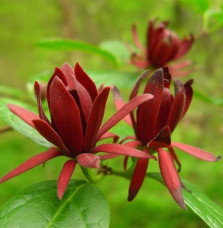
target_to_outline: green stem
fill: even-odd
[[[92,183],[96,183],[101,180],[104,176],[103,174],[96,175],[92,173],[92,171],[90,169],[86,168],[80,166],[83,173],[87,180]]]

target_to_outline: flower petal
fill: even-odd
[[[171,132],[169,126],[164,126],[166,127],[163,127],[160,131],[156,136],[156,137],[151,140],[147,145],[148,147],[152,148],[169,147],[171,144],[171,140],[170,135],[171,137]]]
[[[64,63],[62,67],[61,68],[62,72],[63,70],[64,75],[66,78],[67,83],[68,87],[72,90],[75,86],[75,82],[74,81],[75,77],[74,75],[74,71],[70,65],[69,63]]]
[[[181,164],[172,146],[168,148],[169,151],[171,156],[177,164],[178,166],[178,172],[182,171],[181,170]],[[182,184],[181,185],[182,187]]]
[[[82,150],[83,142],[83,138],[81,122],[80,113],[77,104],[72,96],[67,90],[65,86],[61,80],[57,77],[55,77],[51,85],[49,93],[50,97],[50,110],[57,129],[61,138],[65,145],[73,155],[79,154]]]
[[[62,140],[55,130],[45,121],[40,119],[35,119],[37,120],[33,120],[33,123],[37,131],[47,140],[61,149],[65,154],[69,156],[71,155],[69,151],[64,144]]]
[[[171,132],[173,132],[178,123],[182,116],[185,105],[185,98],[186,100],[185,90],[183,85],[179,80],[175,80],[175,84],[176,96],[173,101],[171,109],[167,123],[169,126],[171,130]]]
[[[115,134],[110,132],[106,132],[105,134],[101,136],[99,140],[108,139],[109,138],[113,138],[113,143],[117,143],[118,139],[119,141],[119,136]]]
[[[7,105],[11,112],[12,112],[19,117],[28,124],[32,127],[34,128],[34,126],[32,120],[35,119],[39,119],[39,116],[36,114],[19,106],[13,104],[9,104]]]
[[[116,109],[117,110],[121,109],[121,106],[122,108],[125,104],[125,102],[123,100],[117,87],[114,86],[112,90],[114,99],[114,101]],[[123,118],[127,124],[130,124],[128,125],[132,126],[131,119],[129,115],[127,115],[127,116]]]
[[[185,105],[181,119],[182,117],[183,119],[183,117],[186,113],[189,107],[193,97],[193,90],[191,86],[193,82],[193,79],[189,80],[189,81],[185,83],[184,87],[186,91],[186,98]]]
[[[180,45],[177,53],[174,57],[174,60],[178,59],[185,55],[190,49],[194,41],[194,39],[193,35],[189,35],[191,36],[188,38],[184,38],[180,43]]]
[[[97,134],[101,125],[103,118],[106,104],[110,89],[110,87],[105,87],[101,93],[95,98],[89,117],[87,124],[87,127],[84,140],[84,150],[85,152],[89,152],[92,148],[95,145],[96,141]],[[101,134],[100,138],[102,136]]]
[[[34,90],[37,98],[38,108],[39,115],[40,119],[42,119],[49,123],[50,123],[46,115],[45,114],[45,113],[42,106],[41,95],[41,89],[40,84],[36,81],[35,80],[34,86]]]
[[[97,138],[98,139],[111,128],[122,119],[132,111],[138,106],[146,101],[147,101],[153,98],[154,97],[150,94],[142,94],[144,95],[140,95],[136,97],[135,97],[127,103],[119,110],[108,120],[105,123],[101,128],[98,133]]]
[[[146,50],[141,43],[138,38],[138,36],[136,24],[135,23],[132,27],[132,33],[135,45],[144,53],[146,53]]]
[[[60,151],[56,148],[51,148],[46,151],[34,156],[23,163],[1,178],[0,183],[2,183],[19,175],[39,165],[44,163],[49,160],[55,157],[62,155],[61,151]]]
[[[174,142],[172,142],[171,146],[175,147],[193,156],[206,161],[213,162],[217,161],[222,157],[220,156],[216,157],[212,154],[206,151],[199,148],[194,147],[186,144]]]
[[[174,199],[182,208],[186,209],[186,205],[185,205],[182,193],[181,187],[181,183],[179,178],[178,173],[175,167],[172,159],[169,153],[164,150],[160,148],[158,149],[159,163],[159,164],[162,176],[165,183],[170,192]]]
[[[100,168],[100,157],[91,153],[82,153],[77,156],[77,160],[80,165],[84,167],[91,168]]]
[[[128,201],[132,201],[136,196],[143,183],[146,173],[148,165],[148,163],[149,159],[141,158],[140,158],[137,163],[132,176],[129,188]]]
[[[140,105],[137,111],[137,122],[138,138],[142,141],[146,143],[150,141],[157,134],[156,129],[156,125],[160,107],[162,100],[163,90],[164,86],[163,73],[163,69],[158,69],[160,70],[156,70],[154,74],[149,79],[145,88],[144,93],[148,93],[153,94],[154,98]]]
[[[122,155],[135,157],[142,158],[149,158],[157,160],[156,159],[156,157],[151,155],[150,154],[133,148],[125,145],[115,144],[103,144],[96,147],[92,150],[92,153],[104,152],[117,154]]]
[[[62,199],[68,184],[74,171],[76,165],[76,161],[72,160],[69,160],[68,162],[67,160],[63,167],[61,171],[60,175],[58,179],[57,188],[57,193],[58,197],[60,200]]]
[[[85,71],[83,70],[79,63],[76,63],[74,71],[75,73],[76,79],[84,86],[91,96],[92,100],[93,102],[94,100],[98,94],[97,89],[95,84]]]

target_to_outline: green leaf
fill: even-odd
[[[100,86],[101,84],[108,85],[115,85],[119,88],[125,88],[129,89],[132,88],[136,81],[139,75],[135,74],[137,73],[132,73],[116,71],[97,72],[95,71],[87,70],[87,72],[92,79],[93,79],[97,86]]]
[[[197,13],[202,14],[209,8],[210,2],[209,0],[181,0],[181,2],[182,2],[193,10],[193,11]]]
[[[33,128],[26,123],[14,114],[8,109],[7,104],[15,104],[27,109],[31,111],[33,111],[33,108],[19,101],[13,99],[5,98],[1,98],[0,101],[0,118],[10,126],[20,133],[34,141],[38,144],[39,144],[46,147],[51,147],[52,145],[47,141]]]
[[[59,39],[45,39],[38,42],[37,41],[37,45],[41,47],[54,50],[71,51],[81,51],[98,55],[102,57],[111,63],[116,67],[118,67],[118,63],[116,57],[109,52],[99,47],[80,41],[73,40]]]
[[[17,98],[21,98],[23,95],[22,91],[19,90],[14,88],[1,85],[0,86],[0,94],[1,94],[14,97]]]
[[[116,57],[117,60],[121,63],[127,63],[129,61],[130,57],[130,53],[128,49],[127,48],[126,44],[124,42],[112,40],[107,40],[109,41],[103,41],[100,45],[101,48],[109,52]]]
[[[214,98],[206,95],[196,90],[194,90],[194,97],[195,97],[205,102],[216,105],[223,106],[223,99],[219,98]]]
[[[46,181],[30,186],[15,196],[0,209],[0,221],[1,227],[7,228],[11,228],[15,227],[20,228],[73,228],[71,227],[80,228],[109,228],[109,207],[101,191],[96,185],[88,183],[84,181],[76,180],[72,180],[69,184],[62,200],[60,201],[57,196],[57,181]]]
[[[188,192],[187,190],[183,189],[182,188],[183,192],[184,200],[187,206],[196,214],[206,223],[212,228],[223,227],[223,209],[221,208],[208,198],[205,194],[201,192],[195,187],[191,184],[186,181],[183,180],[184,185],[192,192]],[[147,176],[163,184],[164,184],[162,177],[160,173],[148,173]]]

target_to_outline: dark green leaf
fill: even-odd
[[[206,95],[196,90],[194,90],[194,97],[198,98],[199,99],[208,103],[216,105],[223,106],[223,99],[219,98],[214,98]]]
[[[47,181],[36,184],[29,187],[15,196],[0,209],[0,221],[1,227],[8,228],[83,228],[109,228],[109,207],[101,191],[97,187],[96,185],[88,183],[84,181],[76,180],[72,180],[69,184],[62,200],[60,201],[57,196],[57,181]]]
[[[119,62],[122,63],[127,63],[129,61],[130,57],[130,53],[125,43],[120,41],[115,41],[109,40],[111,41],[103,41],[100,45],[101,48],[109,52],[116,57]]]
[[[98,55],[102,57],[111,63],[116,67],[118,66],[118,63],[116,57],[109,52],[99,47],[80,41],[73,40],[59,39],[43,39],[45,40],[41,40],[36,44],[39,46],[45,48],[54,50],[71,51],[81,51]]]
[[[46,147],[51,147],[52,145],[47,141],[34,129],[15,115],[8,109],[7,104],[15,104],[27,109],[31,111],[33,111],[33,108],[19,101],[7,98],[1,98],[0,101],[0,119],[1,119],[14,129],[22,134],[27,137],[39,144]]]
[[[195,12],[201,14],[202,14],[208,9],[210,4],[209,0],[181,0],[181,2],[182,2],[189,7]]]
[[[192,192],[188,192],[187,190],[183,189],[183,192],[184,200],[187,206],[195,213],[206,223],[212,228],[223,227],[223,209],[221,208],[208,198],[205,194],[201,192],[195,187],[186,181],[183,181],[184,185]],[[160,173],[148,173],[147,176],[154,179],[163,184],[164,184]]]

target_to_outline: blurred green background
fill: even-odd
[[[131,25],[137,22],[140,39],[145,42],[145,33],[148,21],[153,18],[170,21],[170,28],[176,31],[181,37],[192,32],[198,38],[186,58],[193,60],[197,69],[188,77],[182,79],[185,81],[190,78],[195,78],[194,88],[209,96],[223,98],[222,67],[223,52],[222,39],[223,33],[222,28],[209,35],[201,37],[202,29],[202,15],[195,12],[189,7],[180,1],[163,1],[147,0],[135,1],[131,0],[124,2],[116,0],[109,1],[101,0],[92,1],[82,0],[52,0],[48,1],[42,0],[0,0],[0,85],[10,86],[26,91],[26,83],[31,77],[47,70],[53,71],[55,66],[60,66],[66,61],[74,65],[77,60],[85,69],[94,70],[113,70],[112,65],[101,58],[93,55],[79,52],[71,52],[55,51],[39,48],[35,44],[38,40],[51,37],[77,39],[97,45],[106,40],[121,40],[132,44]],[[129,182],[118,177],[108,176],[98,184],[103,191],[110,205],[111,213],[111,228],[184,227],[207,227],[192,211],[184,211],[174,202],[166,188],[151,179],[146,179],[136,199],[132,203],[127,202],[127,195]],[[218,155],[222,155],[223,143],[223,107],[205,103],[199,99],[194,99],[186,116],[174,133],[172,139],[176,141],[190,144],[204,149]],[[182,164],[182,169],[180,176],[195,185],[216,203],[223,207],[223,170],[222,161],[215,163],[204,162],[179,151],[178,155]],[[2,176],[23,161],[45,149],[37,145],[16,132],[11,131],[1,135],[0,140],[0,175]],[[5,183],[0,186],[0,205],[4,204],[10,197],[30,184],[45,180],[56,179],[63,164],[63,158],[57,158],[47,163],[45,168],[38,167]],[[114,163],[118,168],[122,169],[122,159],[118,158]],[[152,161],[149,167],[151,171],[157,171],[157,164]],[[106,114],[106,118],[115,111],[110,97],[109,104],[112,110]],[[132,73],[137,71],[133,66],[128,65],[124,68]],[[220,1],[212,1],[212,8],[220,6]],[[82,178],[80,171],[76,171],[73,178]],[[6,126],[2,121],[0,126]],[[128,92],[123,90],[124,94]]]

